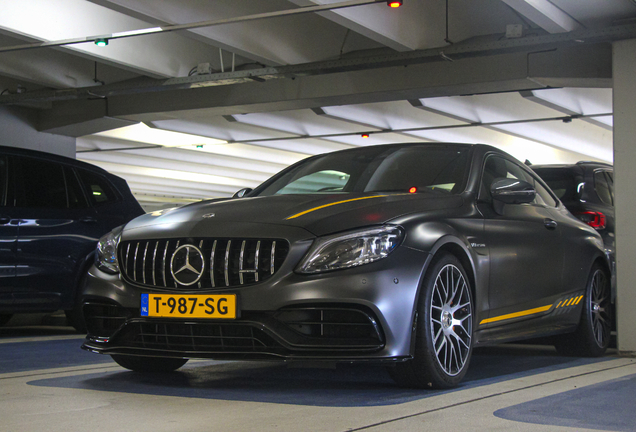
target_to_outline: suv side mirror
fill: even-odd
[[[534,187],[530,183],[516,179],[504,178],[494,179],[490,189],[493,200],[499,201],[506,204],[519,204],[532,202],[535,198],[536,194]]]
[[[243,188],[235,193],[233,196],[233,198],[241,198],[245,196],[250,193],[253,189],[251,188]]]

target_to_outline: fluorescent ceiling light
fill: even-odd
[[[147,144],[159,145],[166,147],[191,147],[199,145],[210,145],[227,144],[227,141],[204,137],[196,135],[163,130],[149,127],[142,123],[124,127],[94,134],[94,135],[107,137]]]

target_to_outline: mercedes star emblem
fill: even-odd
[[[175,250],[172,256],[170,264],[170,270],[175,281],[182,285],[188,286],[197,283],[201,278],[203,274],[205,265],[202,252],[195,246],[187,244],[181,246]]]

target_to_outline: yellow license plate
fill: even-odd
[[[186,295],[164,294],[141,294],[141,316],[152,317],[187,318],[213,318],[236,319],[237,315],[236,295],[232,294],[222,295]]]

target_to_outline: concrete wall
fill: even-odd
[[[48,152],[72,158],[76,158],[76,149],[75,138],[39,132],[34,127],[36,120],[37,112],[26,108],[0,106],[0,145],[30,149]]]
[[[613,43],[613,67],[614,141],[614,157],[616,192],[616,238],[617,260],[617,330],[619,351],[626,354],[636,354],[636,195],[634,188],[636,180],[636,40],[627,40]]]

